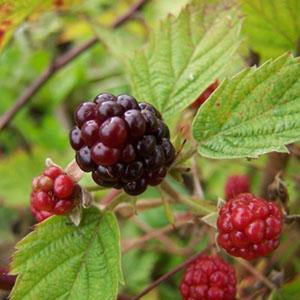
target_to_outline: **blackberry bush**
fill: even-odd
[[[238,256],[248,260],[254,259],[268,254],[272,251],[277,248],[280,242],[280,237],[283,221],[283,216],[279,207],[274,202],[268,202],[265,200],[248,193],[249,194],[241,194],[227,202],[220,211],[217,222],[218,232],[218,244],[230,254],[234,256]]]
[[[172,300],[182,296],[183,300],[218,299],[299,299],[299,262],[296,258],[300,252],[299,231],[299,195],[300,178],[297,174],[300,159],[300,47],[299,0],[269,1],[216,1],[202,0],[172,1],[165,0],[75,1],[70,0],[34,1],[1,0],[0,5],[0,92],[0,238],[0,298],[16,300],[39,299],[140,300],[155,287],[155,300]],[[46,160],[47,169],[31,182],[46,155],[67,166],[63,169]],[[172,275],[188,267],[179,289],[175,284],[178,278]],[[210,253],[221,253],[225,260],[214,256],[194,255],[200,248]],[[221,182],[234,169],[247,175],[230,176],[224,187]],[[89,22],[76,25],[75,15],[84,15]],[[74,113],[74,104],[85,95],[93,96],[77,107]],[[235,266],[240,281],[237,285],[233,268],[226,264],[227,259]],[[123,89],[136,96],[111,94]],[[47,220],[33,226],[30,208],[38,221]],[[88,39],[86,26],[91,26],[94,36]],[[93,97],[95,88],[109,91]],[[48,12],[54,7],[60,6],[60,14]],[[74,118],[74,128],[68,126]],[[250,265],[242,259],[252,260]],[[226,198],[224,208],[221,199]]]
[[[32,187],[30,207],[31,211],[34,215],[37,221],[39,222],[53,215],[64,215],[70,213],[74,206],[75,205],[74,198],[76,191],[76,185],[71,177],[64,173],[64,171],[58,167],[54,166],[50,166],[39,176],[34,178],[32,182]]]
[[[193,299],[198,300],[234,300],[236,292],[236,277],[234,268],[217,256],[208,256],[202,255],[188,266],[182,279],[180,286],[180,290],[183,300],[189,300]]]
[[[76,125],[70,133],[70,141],[71,145],[76,152],[76,160],[80,168],[86,172],[92,172],[92,178],[100,186],[122,189],[127,193],[131,195],[138,195],[145,191],[148,185],[154,186],[160,184],[166,175],[169,167],[175,159],[175,150],[170,140],[170,133],[167,125],[163,122],[161,114],[151,105],[147,103],[138,103],[134,97],[125,94],[116,96],[106,93],[101,93],[95,97],[94,102],[83,102],[77,109],[75,113],[75,119]]]

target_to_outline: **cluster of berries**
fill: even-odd
[[[92,172],[92,178],[98,185],[106,187],[112,187],[118,189],[123,188],[125,192],[131,195],[138,195],[145,191],[148,185],[159,185],[166,175],[167,170],[174,160],[175,156],[175,150],[169,139],[170,135],[168,127],[162,120],[161,115],[152,105],[145,103],[138,103],[132,96],[124,95],[115,96],[107,93],[102,93],[97,96],[93,102],[84,102],[77,109],[75,113],[75,119],[76,125],[72,130],[70,134],[70,141],[71,145],[76,152],[76,160],[80,168],[86,172]]]
[[[69,213],[73,208],[75,204],[74,201],[78,185],[75,184],[71,177],[65,174],[63,170],[55,166],[51,166],[46,168],[42,175],[34,178],[32,184],[31,200],[31,204],[30,208],[35,217],[38,222],[40,222],[49,217],[53,215],[63,215]]]
[[[236,277],[234,268],[217,256],[210,256],[200,255],[197,259],[188,266],[182,279],[180,286],[180,290],[183,300],[234,300],[236,292]]]

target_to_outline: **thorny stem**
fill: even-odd
[[[183,163],[194,155],[197,151],[197,147],[195,146],[192,147],[187,151],[186,152],[181,154],[175,162],[174,167],[175,167],[182,164]]]
[[[244,260],[239,258],[235,258],[235,260],[251,273],[262,282],[271,290],[276,290],[277,288],[269,279],[262,274],[254,267],[248,262]]]
[[[2,116],[0,118],[0,131],[6,127],[24,105],[26,105],[32,98],[40,89],[54,74],[80,55],[90,48],[96,44],[98,40],[97,37],[94,37],[79,46],[72,49],[66,53],[59,57],[55,59],[51,65],[37,78],[32,83],[16,101],[12,107]],[[113,28],[118,27],[124,23],[142,7],[148,0],[139,0],[123,15],[117,18],[111,26]]]
[[[136,208],[136,210],[141,211],[154,208],[162,205],[162,203],[161,199],[149,199],[145,200],[140,200],[135,204]],[[120,216],[124,218],[128,218],[132,217],[135,213],[135,209],[133,208],[132,204],[128,203],[120,203],[115,209],[115,210]]]
[[[155,288],[161,283],[166,280],[173,275],[183,269],[198,258],[200,254],[198,253],[187,260],[181,264],[176,267],[172,270],[166,273],[162,276],[156,280],[152,283],[145,289],[139,294],[133,298],[131,299],[134,300],[138,300]]]
[[[115,198],[113,198],[111,202],[107,205],[105,207],[102,212],[111,211],[119,204],[125,200],[128,196],[123,192],[116,194]]]
[[[99,186],[87,186],[85,187],[84,187],[87,191],[92,192],[105,190],[106,188]]]
[[[146,234],[139,238],[132,241],[126,241],[122,250],[123,253],[135,247],[141,246],[151,239],[156,239],[161,242],[166,250],[173,254],[178,255],[185,255],[184,249],[179,246],[169,237],[165,234],[174,230],[178,227],[182,226],[192,219],[191,214],[185,214],[178,216],[178,222],[176,223],[176,227],[171,225],[165,227],[160,229],[154,229],[135,216],[131,219],[134,224],[138,226],[141,230],[145,232]]]
[[[200,177],[199,175],[197,161],[196,156],[193,156],[192,161],[192,170],[194,186],[194,196],[198,197],[199,199],[203,199],[204,197],[204,195],[200,181]]]
[[[161,188],[172,198],[178,202],[180,202],[191,208],[196,214],[201,215],[206,215],[215,211],[216,209],[214,206],[207,203],[206,202],[204,206],[202,201],[200,205],[194,201],[189,199],[190,198],[182,197],[165,179],[161,184]]]

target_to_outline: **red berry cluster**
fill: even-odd
[[[242,193],[249,193],[250,191],[250,181],[248,176],[246,175],[235,175],[228,177],[228,178],[225,185],[225,196],[226,200],[230,200],[230,199],[235,197]]]
[[[234,268],[217,256],[206,256],[202,255],[188,266],[180,285],[180,290],[184,300],[231,300],[235,299],[236,289],[236,277]]]
[[[72,130],[70,134],[70,141],[71,145],[76,152],[76,160],[79,166],[83,171],[92,172],[92,178],[100,186],[117,188],[118,189],[123,188],[128,194],[137,195],[145,191],[148,184],[151,185],[156,185],[160,183],[166,175],[168,166],[174,161],[175,155],[175,150],[169,139],[170,136],[168,127],[162,120],[160,113],[152,106],[146,103],[138,103],[132,96],[124,95],[115,96],[107,93],[102,93],[97,96],[93,102],[84,102],[77,109],[75,113],[75,118],[76,126]]]
[[[35,216],[37,221],[39,222],[53,215],[63,215],[69,213],[73,209],[74,205],[74,194],[76,190],[76,186],[72,178],[64,173],[63,170],[55,166],[50,166],[44,171],[42,175],[34,178],[32,183],[31,202],[31,211]]]
[[[218,244],[230,254],[234,256],[238,256],[248,260],[254,259],[260,256],[266,255],[278,247],[280,241],[279,240],[282,227],[283,219],[282,213],[280,209],[276,204],[257,197],[249,193],[247,194],[241,194],[227,202],[220,211],[217,222],[218,232]]]
[[[215,80],[212,84],[208,86],[200,96],[191,104],[191,108],[196,109],[198,109],[210,96],[217,88],[219,85],[219,80]]]

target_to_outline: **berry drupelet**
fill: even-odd
[[[162,120],[161,114],[151,105],[147,103],[138,103],[132,96],[124,95],[115,96],[107,93],[102,93],[95,97],[94,102],[85,102],[79,105],[75,113],[75,120],[76,126],[70,131],[70,141],[71,145],[76,152],[76,160],[80,168],[86,172],[92,172],[92,178],[98,185],[106,187],[112,187],[118,189],[123,188],[125,192],[131,195],[138,195],[145,191],[148,185],[159,185],[166,175],[168,167],[171,165],[175,158],[175,150],[169,139],[170,135],[168,127]]]
[[[249,193],[250,191],[250,181],[248,176],[246,175],[233,175],[229,177],[228,176],[227,182],[226,180],[224,191],[225,189],[225,199],[228,200],[235,197],[242,193]]]
[[[280,236],[282,228],[283,218],[282,212],[276,204],[257,197],[249,193],[245,194],[241,194],[231,199],[221,208],[217,222],[218,234],[218,242],[219,246],[225,249],[229,254],[249,260],[257,258],[266,255],[278,247],[280,240]]]
[[[64,171],[58,167],[54,166],[50,166],[44,171],[42,175],[34,178],[32,184],[31,200],[31,204],[30,208],[36,219],[39,222],[53,215],[63,215],[69,213],[73,209],[74,205],[74,195],[76,191],[76,185],[70,176],[64,173]]]
[[[202,255],[188,266],[186,270],[180,285],[180,290],[183,300],[234,300],[236,292],[236,277],[234,268],[217,256],[206,256]]]

